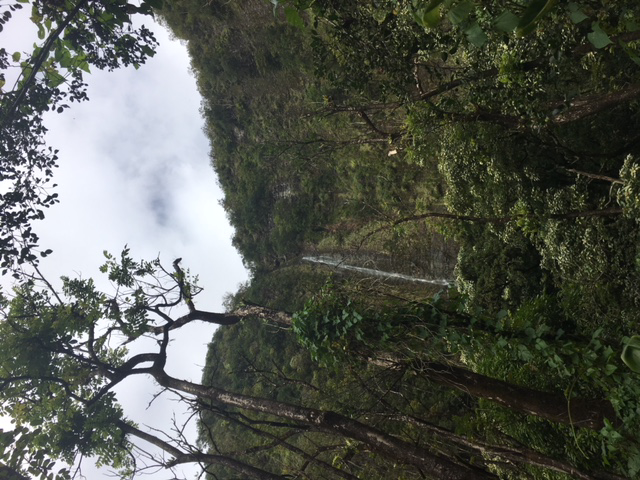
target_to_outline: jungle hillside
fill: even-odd
[[[218,329],[211,344],[202,382],[257,396],[330,409],[389,433],[469,471],[470,478],[636,478],[640,471],[638,340],[640,312],[639,185],[640,8],[636,2],[377,1],[202,2],[179,0],[165,3],[161,16],[178,38],[186,40],[203,100],[202,109],[212,144],[211,160],[225,194],[224,206],[236,231],[234,242],[254,275],[228,302],[229,310],[254,303],[294,314],[289,330],[256,320]],[[401,459],[393,462],[358,441],[294,425],[280,425],[269,416],[249,416],[208,403],[202,406],[200,436],[212,453],[236,455],[286,478],[453,478]],[[423,279],[450,279],[450,287],[364,275],[335,268],[342,263],[400,273]],[[210,478],[240,478],[224,469],[212,468]],[[316,262],[331,257],[333,266]]]
[[[14,425],[0,432],[0,479],[77,479],[84,457],[113,469],[116,478],[131,479],[150,474],[176,476],[180,465],[195,464],[206,480],[249,479],[621,480],[640,478],[640,6],[636,0],[159,0],[31,1],[31,18],[42,41],[30,54],[0,52],[0,70],[18,69],[19,79],[0,96],[0,269],[16,281],[0,294],[0,414]],[[101,270],[112,290],[78,274],[53,283],[37,267],[50,252],[31,228],[58,199],[50,190],[58,152],[46,144],[44,115],[87,99],[84,75],[92,69],[138,68],[156,52],[154,34],[132,21],[136,15],[161,21],[187,46],[202,99],[201,112],[211,145],[210,159],[224,193],[223,206],[235,231],[233,241],[252,277],[225,299],[225,311],[204,311],[196,267],[181,261],[137,260],[126,245],[120,253],[105,252]],[[165,393],[189,409],[189,420],[172,418],[173,430],[134,422],[116,397],[122,383],[143,377],[153,380],[152,402]],[[199,382],[167,367],[175,334],[193,321],[217,325]],[[0,28],[24,2],[2,5]],[[198,440],[188,438],[185,425],[196,420]]]

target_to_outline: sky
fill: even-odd
[[[112,72],[94,71],[85,77],[90,101],[73,105],[62,114],[53,114],[45,118],[48,144],[59,150],[59,167],[53,176],[60,203],[46,212],[46,219],[33,225],[42,246],[54,252],[41,262],[41,269],[48,278],[58,278],[62,275],[95,278],[100,287],[110,289],[109,283],[100,279],[98,268],[104,261],[103,250],[118,254],[127,243],[133,257],[151,260],[159,256],[168,268],[175,258],[182,257],[181,265],[199,276],[204,291],[196,300],[197,308],[221,312],[223,294],[237,291],[238,284],[247,280],[247,273],[236,250],[231,245],[232,231],[220,203],[222,193],[210,164],[208,140],[203,132],[204,121],[199,112],[201,100],[190,67],[185,45],[171,38],[164,28],[145,19],[146,26],[154,31],[160,44],[156,55],[137,71],[133,67]],[[157,389],[153,381],[136,378],[120,385],[117,394],[127,416],[142,426],[169,429],[173,415],[179,420],[187,417],[180,403],[163,396],[146,409]],[[210,325],[191,325],[179,330],[169,348],[167,373],[192,381],[200,381],[207,348],[215,328]],[[38,37],[27,19],[10,20],[0,35],[0,45],[10,52],[28,49]],[[83,472],[88,479],[110,478],[107,472],[94,470],[87,459],[83,464]],[[159,471],[143,477],[152,480],[175,478],[168,471]],[[178,478],[194,478],[196,470],[185,467],[178,470]],[[188,433],[195,440],[195,427]]]

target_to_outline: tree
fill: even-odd
[[[0,50],[0,152],[1,159],[0,174],[3,193],[0,197],[0,214],[3,220],[0,230],[0,266],[4,274],[27,261],[37,262],[38,238],[31,225],[33,221],[44,218],[44,210],[58,202],[57,194],[50,191],[55,186],[50,183],[58,161],[57,150],[45,145],[44,139],[47,129],[43,122],[43,115],[49,111],[62,112],[69,107],[69,103],[87,100],[83,73],[89,73],[91,67],[111,70],[130,65],[137,67],[154,54],[155,40],[152,33],[143,26],[135,29],[132,24],[132,14],[152,15],[152,7],[161,6],[161,0],[143,0],[139,5],[117,0],[98,1],[82,0],[67,2],[36,0],[20,0],[15,4],[2,5],[0,27],[12,18],[12,13],[26,5],[31,5],[31,21],[38,27],[38,38],[44,42],[23,57],[23,52],[8,53],[4,48]],[[6,81],[15,81],[14,86],[4,89]],[[51,251],[42,249],[40,255],[45,256]],[[19,71],[17,78],[9,72]]]
[[[193,297],[199,292],[175,261],[175,273],[168,272],[157,262],[134,262],[125,249],[118,263],[109,255],[103,269],[121,289],[111,298],[96,290],[92,280],[63,279],[62,293],[56,292],[44,278],[36,275],[16,289],[13,300],[4,300],[2,374],[2,409],[20,426],[28,426],[31,444],[69,462],[77,455],[97,455],[100,461],[118,468],[129,467],[127,434],[150,440],[126,420],[112,390],[128,376],[151,375],[162,388],[225,405],[263,413],[362,442],[383,455],[440,472],[443,478],[488,478],[492,476],[469,466],[462,466],[338,413],[245,396],[171,377],[164,371],[167,347],[173,325],[178,326],[166,311],[184,302],[193,313]],[[134,341],[153,329],[155,320],[160,321],[162,332],[157,351],[129,356],[123,343]],[[171,465],[185,461],[213,462],[213,458],[192,454],[178,455],[178,448],[163,448],[176,457]],[[115,347],[108,347],[119,335],[125,340]],[[276,478],[263,475],[255,478]]]
[[[152,443],[172,456],[171,460],[155,460],[159,465],[169,468],[184,462],[217,463],[255,478],[280,478],[274,474],[225,455],[210,454],[187,442],[179,432],[170,441],[156,434],[142,431],[126,417],[115,396],[114,388],[126,378],[147,374],[164,390],[176,392],[186,401],[260,415],[299,429],[309,429],[360,443],[368,449],[392,461],[432,472],[439,479],[494,478],[493,474],[483,468],[451,458],[426,446],[413,443],[337,411],[309,407],[236,393],[218,387],[198,384],[170,376],[165,370],[171,332],[191,321],[202,320],[226,325],[251,315],[282,324],[290,321],[287,314],[249,305],[229,315],[201,312],[195,308],[194,299],[200,291],[188,271],[184,271],[176,259],[170,272],[157,261],[134,261],[126,248],[118,259],[107,253],[102,270],[117,287],[111,296],[98,290],[92,280],[63,278],[62,290],[58,291],[37,271],[15,289],[12,298],[2,297],[3,318],[0,327],[4,345],[0,357],[0,394],[2,413],[11,417],[29,443],[22,448],[27,452],[46,451],[52,457],[71,463],[78,456],[96,455],[99,462],[135,474],[137,469],[131,437]],[[157,337],[157,350],[129,355],[126,345],[149,334]],[[532,458],[539,463],[543,457],[507,449],[507,453],[521,459]],[[190,312],[180,317],[173,316],[170,311],[184,304]],[[484,445],[476,448],[499,452],[501,448]],[[310,455],[290,447],[297,455]],[[19,469],[21,465],[15,461],[9,467]],[[43,470],[52,468],[50,461]]]

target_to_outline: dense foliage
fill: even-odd
[[[1,297],[3,350],[0,356],[2,412],[12,416],[17,428],[3,436],[3,461],[16,472],[26,466],[45,477],[53,465],[37,448],[65,461],[90,453],[136,474],[131,438],[151,442],[171,457],[154,461],[163,468],[198,461],[211,478],[507,478],[635,479],[640,472],[639,409],[640,336],[636,336],[640,310],[639,191],[640,6],[632,0],[610,2],[354,0],[209,1],[177,0],[164,4],[161,17],[188,46],[203,99],[202,109],[212,141],[212,162],[225,192],[224,205],[236,230],[234,241],[252,272],[252,280],[227,300],[228,313],[201,312],[193,301],[199,290],[176,260],[169,271],[159,262],[136,262],[126,249],[119,258],[108,255],[102,270],[116,286],[115,295],[97,291],[90,280],[64,279],[61,293],[39,274],[24,278],[11,296]],[[140,430],[124,415],[111,389],[132,375],[150,375],[163,388],[178,393],[200,416],[200,445],[189,444],[178,426],[173,439]],[[170,376],[164,370],[171,333],[195,319],[218,324],[200,385]],[[320,258],[356,263],[421,277],[455,278],[455,286],[433,296],[433,287],[330,272],[312,264]],[[157,349],[132,356],[124,346],[146,335],[157,336]],[[50,88],[57,77],[50,72],[43,83]],[[189,311],[180,317],[171,312],[180,305]],[[11,262],[22,252],[6,251]]]
[[[368,379],[344,395],[328,394],[342,412],[368,395],[377,395],[378,403],[362,409],[372,415],[413,415],[453,430],[471,441],[524,446],[590,471],[607,470],[634,477],[640,469],[635,406],[640,383],[618,356],[637,327],[639,299],[637,183],[640,13],[636,2],[371,1],[285,0],[270,5],[257,1],[196,3],[185,0],[168,4],[162,14],[177,36],[187,40],[204,101],[203,109],[212,141],[212,161],[226,194],[225,207],[236,230],[235,242],[254,273],[253,282],[235,297],[258,303],[287,299],[287,290],[296,301],[278,308],[298,310],[293,327],[304,347],[305,365],[296,378],[288,361],[299,357],[292,344],[259,334],[245,346],[244,333],[218,332],[207,365],[218,373],[204,379],[265,395],[279,395],[280,389],[269,391],[255,373],[300,381],[298,391],[281,390],[298,402],[304,392],[331,392],[331,381],[309,374],[307,354],[330,371],[337,368],[346,383],[357,376],[348,365],[388,373],[396,368],[430,382],[432,394],[402,392],[406,405],[384,405],[389,396],[370,392],[376,381]],[[584,397],[605,408],[607,421],[596,432],[537,419],[492,403],[475,391],[473,399],[438,386],[447,382],[424,372],[436,362],[468,370],[541,391],[558,393],[570,404]],[[316,282],[277,282],[300,270],[299,257],[328,254],[422,276],[436,275],[434,262],[424,263],[429,256],[439,257],[439,277],[448,277],[446,257],[457,250],[456,291],[432,302],[429,291],[344,276],[321,290]],[[520,467],[488,467],[505,478],[561,476],[509,459]],[[427,403],[454,399],[461,415],[441,414],[413,403],[419,398]],[[261,359],[264,352],[288,352],[282,359]],[[344,469],[363,478],[374,478],[353,465]],[[222,434],[219,422],[208,416],[204,424]],[[411,434],[406,416],[403,436],[421,442]],[[240,384],[238,372],[250,372]],[[407,388],[407,378],[395,384]]]

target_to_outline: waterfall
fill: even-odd
[[[328,265],[343,270],[357,272],[364,275],[420,283],[436,285],[447,287],[453,283],[453,280],[441,279],[432,279],[430,280],[399,273],[383,271],[371,268],[361,267],[346,264],[344,261],[333,257],[324,255],[325,256],[309,257],[302,257],[303,261]]]

